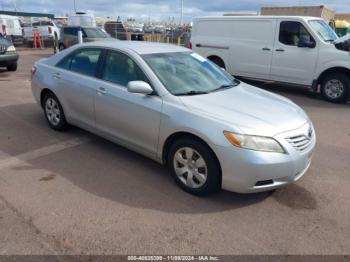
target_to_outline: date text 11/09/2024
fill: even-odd
[[[129,256],[127,257],[128,261],[219,261],[219,258],[215,256],[209,256],[204,255],[200,256]]]

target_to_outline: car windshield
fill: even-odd
[[[334,30],[323,20],[312,20],[308,22],[313,29],[322,39],[323,40],[327,42],[333,42],[338,38]]]
[[[110,36],[100,29],[96,28],[85,28],[83,29],[84,33],[84,36],[90,38],[107,38]]]
[[[174,53],[163,53],[142,55],[142,57],[151,68],[169,92],[175,95],[190,95],[203,94],[230,88],[238,84],[238,82],[230,75],[225,71],[221,69],[211,62],[195,53],[187,52],[178,52]]]

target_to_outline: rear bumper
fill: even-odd
[[[5,67],[9,65],[17,63],[19,56],[16,52],[15,54],[1,54],[0,57],[0,65],[1,67]]]

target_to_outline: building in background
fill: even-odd
[[[350,13],[336,13],[335,18],[335,20],[345,21],[350,22]]]
[[[335,11],[323,5],[319,5],[321,6],[302,6],[280,7],[262,7],[261,10],[261,15],[266,15],[297,16],[307,16],[320,17],[326,20],[327,21],[331,21],[335,19]]]

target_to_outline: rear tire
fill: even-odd
[[[44,111],[45,116],[51,128],[57,131],[61,131],[66,130],[68,126],[63,109],[57,97],[52,93],[49,93],[45,95],[43,103]]]
[[[185,191],[191,194],[201,196],[211,194],[217,191],[220,187],[221,175],[220,166],[212,150],[204,143],[198,140],[190,138],[185,138],[177,141],[171,145],[167,159],[167,165],[176,183]]]
[[[17,63],[13,63],[15,64],[8,65],[7,68],[8,71],[16,71],[17,69]]]
[[[321,93],[325,100],[335,103],[339,103],[343,102],[348,98],[350,89],[350,78],[344,74],[339,72],[335,73],[332,73],[328,75],[322,80],[321,85]]]

